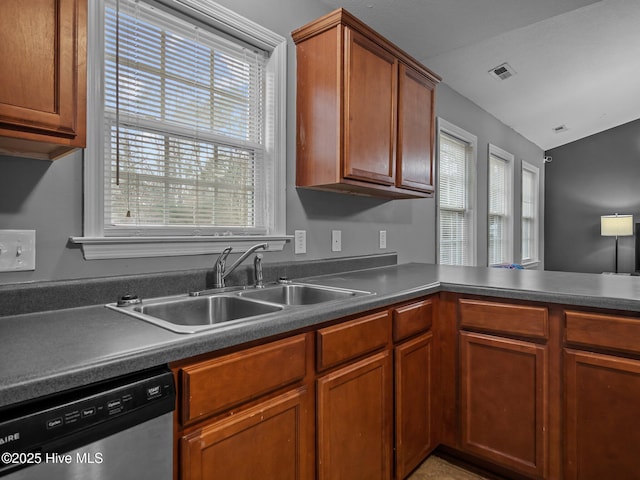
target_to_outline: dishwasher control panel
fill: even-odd
[[[171,411],[175,408],[175,389],[173,375],[168,369],[163,368],[92,385],[35,401],[0,410],[0,452],[20,453],[25,452],[47,452],[64,453],[65,449],[73,448],[80,440],[85,443],[108,435]],[[0,461],[0,471],[7,465]]]

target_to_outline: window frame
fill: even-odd
[[[523,160],[521,170],[521,183],[524,184],[524,172],[527,171],[534,175],[534,212],[533,223],[532,248],[533,256],[530,258],[524,256],[524,250],[521,244],[521,263],[526,266],[536,266],[540,261],[539,257],[540,245],[539,237],[540,227],[540,169],[532,164]],[[521,210],[521,230],[524,224],[524,207]],[[522,188],[522,202],[524,202],[524,188]],[[525,242],[523,233],[521,236],[521,242]]]
[[[267,102],[272,122],[267,125],[266,150],[273,159],[274,186],[270,193],[268,233],[264,235],[174,235],[170,226],[160,234],[143,236],[143,228],[133,230],[128,236],[106,236],[104,225],[104,117],[102,113],[104,101],[104,0],[89,1],[89,24],[87,73],[88,79],[87,110],[87,147],[84,152],[84,220],[82,237],[70,237],[73,243],[81,244],[85,259],[131,258],[221,253],[228,245],[237,250],[245,250],[254,243],[268,242],[270,250],[281,250],[292,236],[286,234],[286,109],[287,43],[285,38],[255,23],[220,5],[202,0],[162,0],[158,3],[172,8],[180,14],[192,16],[200,21],[204,20],[222,33],[265,50],[270,53],[267,65],[267,88],[272,94]]]
[[[440,190],[440,135],[443,133],[463,143],[467,144],[466,154],[467,182],[467,200],[469,204],[467,211],[468,217],[470,248],[467,266],[476,266],[478,257],[477,213],[478,209],[477,192],[477,137],[469,132],[457,126],[442,118],[438,117],[437,122],[436,143],[438,163],[437,176],[438,185],[436,199],[437,230],[436,241],[436,263],[440,264],[440,245],[441,211],[439,194]]]
[[[514,168],[515,156],[512,154],[492,144],[489,144],[487,162],[487,262],[488,266],[494,266],[507,264],[513,262],[514,256],[514,178]],[[505,194],[506,198],[504,200],[506,208],[504,231],[508,233],[503,246],[503,253],[505,256],[499,263],[490,263],[491,239],[490,230],[490,221],[491,213],[490,208],[491,204],[490,200],[491,194],[491,157],[495,157],[500,160],[506,162],[506,179]]]

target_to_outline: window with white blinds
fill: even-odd
[[[127,0],[108,0],[105,11],[105,160],[105,228],[132,226],[137,230],[141,227],[183,227],[189,230],[210,228],[235,233],[266,233],[264,131],[265,53],[229,41],[214,33],[141,1]]]
[[[475,265],[475,205],[473,205],[474,191],[475,166],[474,157],[476,137],[439,118],[438,199],[439,228],[438,241],[438,260],[439,264],[458,265]]]
[[[286,39],[209,0],[93,0],[89,2],[88,81],[93,90],[88,97],[88,144],[85,156],[85,201],[84,236],[71,239],[82,244],[85,258],[121,258],[212,253],[231,245],[245,248],[257,239],[270,241],[270,249],[281,249],[285,242],[286,76]]]
[[[538,217],[539,208],[538,203],[539,193],[539,169],[523,161],[522,168],[522,216],[521,220],[522,224],[522,263],[531,263],[538,261]]]
[[[512,247],[513,243],[512,236],[512,173],[513,155],[490,144],[489,149],[489,178],[488,201],[488,264],[492,265],[508,263],[512,262]]]

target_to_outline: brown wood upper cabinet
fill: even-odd
[[[84,147],[86,142],[86,44],[87,0],[1,0],[0,5],[0,61],[4,69],[0,79],[0,153],[46,159],[54,159],[78,147]]]
[[[297,186],[393,198],[427,197],[433,194],[434,94],[439,77],[343,9],[339,9],[291,33],[297,47]]]
[[[401,62],[399,68],[398,126],[397,157],[397,178],[396,185],[401,188],[411,189],[417,192],[433,193],[433,148],[435,144],[434,137],[434,107],[436,82],[429,76],[424,75],[424,73]]]

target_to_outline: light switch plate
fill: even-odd
[[[294,230],[294,254],[306,254],[306,230]]]
[[[332,230],[332,237],[331,250],[334,252],[338,252],[342,250],[341,241],[341,230]]]
[[[0,230],[0,272],[35,270],[35,234],[35,230]]]

